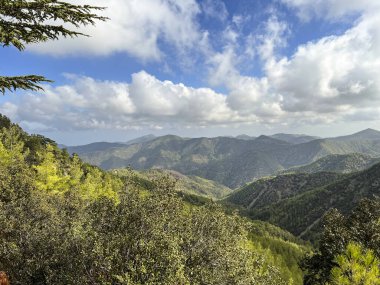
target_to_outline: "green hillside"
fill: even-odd
[[[189,175],[193,175],[216,181],[229,187],[234,187],[251,180],[256,177],[268,175],[283,168],[270,153],[272,149],[280,149],[289,145],[288,143],[263,136],[252,141],[248,141],[225,137],[211,138],[186,139],[175,136],[164,136],[148,142],[121,147],[115,147],[104,151],[86,152],[82,152],[78,153],[84,160],[92,164],[98,165],[104,169],[112,169],[125,167],[129,165],[136,169],[143,169],[158,168],[171,169]]]
[[[104,169],[112,169],[130,166],[137,170],[145,169],[158,168],[175,170],[186,175],[193,175],[212,180],[231,188],[236,188],[259,178],[272,175],[287,169],[312,163],[322,158],[332,154],[342,155],[355,153],[362,154],[375,158],[380,156],[380,132],[372,130],[367,130],[350,136],[324,139],[316,139],[303,143],[292,143],[266,136],[262,136],[248,140],[229,137],[205,138],[183,138],[176,136],[164,136],[140,143],[129,145],[119,145],[100,150],[94,150],[86,147],[68,148],[69,153],[76,151],[80,157],[89,163],[99,166]],[[281,134],[280,138],[289,140],[300,138],[295,136]]]
[[[224,202],[242,206],[248,210],[252,209],[256,210],[273,205],[283,200],[296,196],[300,194],[328,184],[345,176],[339,174],[326,172],[322,172],[320,173],[306,174],[302,173],[298,174],[293,174],[281,175],[274,177],[269,177],[260,179],[233,192],[231,195],[224,199]]]
[[[335,138],[331,138],[332,140],[341,141],[361,140],[376,140],[380,139],[380,133],[378,130],[374,130],[374,129],[369,128],[351,135],[343,136]]]
[[[368,168],[380,161],[380,159],[371,157],[371,156],[359,153],[351,153],[353,154],[348,154],[338,155],[340,154],[330,155],[326,156],[308,165],[297,167],[291,168],[285,171],[281,172],[282,174],[289,173],[306,173],[327,172],[350,173],[363,170]]]
[[[83,162],[76,156],[71,156],[52,141],[39,135],[30,135],[1,115],[0,120],[0,221],[2,225],[0,229],[0,268],[8,274],[13,284],[147,284],[177,284],[178,280],[185,284],[288,284],[291,278],[295,284],[302,284],[302,272],[296,265],[310,248],[289,233],[268,224],[260,222],[252,222],[235,214],[226,214],[224,208],[206,198],[193,198],[175,191],[175,181],[169,176],[151,177],[131,170],[123,175],[104,171]]]
[[[306,165],[318,160],[319,159],[332,154],[346,154],[359,153],[368,155],[372,157],[380,157],[380,139],[358,139],[354,137],[350,137],[350,140],[340,140],[339,138],[333,139],[324,139],[316,140],[306,143],[295,145],[291,147],[286,151],[279,155],[279,160],[286,169],[296,166]]]
[[[142,179],[150,180],[159,179],[160,177],[167,176],[171,177],[172,179],[176,181],[175,187],[177,191],[200,196],[206,197],[212,199],[219,199],[230,194],[232,191],[231,189],[214,181],[208,180],[204,178],[196,176],[190,176],[184,175],[176,171],[171,170],[157,169],[152,169],[148,170],[134,171],[135,175],[139,176]],[[131,170],[125,169],[116,169],[111,172],[122,176],[124,172],[127,173]]]
[[[335,208],[345,214],[352,210],[355,205],[363,198],[372,198],[380,195],[380,164],[377,164],[366,170],[348,175],[330,174],[331,178],[323,181],[322,183],[313,185],[317,176],[325,177],[326,173],[306,174],[297,174],[281,176],[272,179],[263,185],[276,185],[275,187],[266,189],[262,187],[257,187],[253,184],[249,187],[237,192],[229,197],[228,201],[245,206],[252,200],[244,201],[245,197],[253,197],[258,196],[259,191],[263,191],[258,201],[262,201],[266,197],[270,197],[272,202],[265,204],[256,204],[260,206],[249,208],[249,215],[254,218],[270,222],[290,231],[297,236],[307,239],[317,240],[316,239],[320,231],[320,219],[330,208]],[[273,199],[279,191],[281,194],[284,189],[281,182],[277,186],[275,182],[284,179],[281,177],[298,177],[299,175],[307,178],[299,185],[299,179],[291,179],[286,181],[291,182],[286,189],[290,194],[282,199]]]

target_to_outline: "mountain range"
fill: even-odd
[[[263,136],[248,138],[219,137],[213,138],[184,138],[172,135],[157,137],[149,137],[130,143],[98,143],[67,148],[70,153],[76,153],[85,161],[107,170],[129,166],[137,170],[156,168],[174,170],[184,174],[197,176],[212,180],[231,188],[236,188],[265,176],[270,176],[290,168],[309,164],[329,155],[336,154],[342,155],[356,153],[367,155],[371,158],[380,157],[380,131],[368,129],[352,135],[325,139],[299,135],[279,134],[271,136]]]
[[[320,234],[320,221],[324,214],[331,208],[335,208],[344,214],[349,213],[357,204],[361,199],[377,197],[380,195],[380,163],[378,163],[368,169],[362,171],[349,174],[343,174],[327,172],[319,172],[311,174],[303,173],[297,173],[278,176],[259,180],[247,185],[236,191],[226,198],[223,202],[239,206],[252,218],[267,221],[280,227],[286,229],[297,236],[305,239],[316,240],[318,232]]]

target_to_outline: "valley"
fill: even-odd
[[[68,153],[77,153],[84,161],[98,166],[106,170],[120,168],[129,166],[137,170],[156,168],[174,170],[186,175],[193,175],[212,180],[231,188],[237,188],[262,177],[274,175],[283,171],[297,171],[296,167],[300,167],[313,163],[310,167],[312,172],[323,171],[335,171],[348,172],[363,169],[375,163],[380,156],[380,132],[369,129],[352,135],[325,139],[299,135],[280,134],[271,136],[262,136],[242,139],[229,137],[203,138],[184,138],[170,135],[156,138],[151,136],[147,141],[120,144],[100,143],[74,147],[67,147]],[[351,157],[343,157],[339,155],[348,155]],[[307,172],[305,168],[299,170]],[[324,161],[320,161],[323,157]]]
[[[296,236],[314,242],[319,239],[321,219],[329,209],[335,208],[344,213],[349,213],[361,199],[377,197],[380,193],[379,179],[380,175],[380,132],[369,129],[350,135],[325,139],[301,135],[282,134],[253,137],[245,135],[234,137],[196,138],[185,138],[174,136],[152,137],[142,142],[125,143],[116,145],[101,143],[76,147],[68,147],[69,152],[77,151],[78,155],[87,162],[95,164],[107,170],[120,171],[128,165],[143,177],[150,178],[162,175],[167,175],[177,180],[178,191],[215,200],[229,207],[238,209],[242,215],[255,219],[269,222],[289,231]]]

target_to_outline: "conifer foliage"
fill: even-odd
[[[14,46],[20,51],[24,50],[26,44],[42,42],[50,40],[57,40],[61,37],[68,37],[87,36],[77,30],[80,26],[89,25],[94,25],[96,20],[105,20],[107,19],[94,13],[105,8],[87,5],[75,5],[60,1],[54,0],[0,0],[0,43],[3,47]],[[43,89],[39,84],[45,82],[51,82],[47,78],[37,75],[27,75],[25,76],[0,76],[0,92],[4,94],[6,90],[13,91],[17,89],[32,90],[34,91]],[[67,28],[67,24],[75,28]]]
[[[347,217],[335,209],[330,210],[325,216],[323,220],[324,228],[319,244],[319,251],[304,259],[302,266],[305,272],[304,285],[349,284],[354,284],[373,285],[380,284],[379,264],[380,252],[380,199],[364,199],[358,205]]]
[[[347,246],[346,251],[342,254],[337,256],[335,259],[337,266],[333,268],[331,272],[332,278],[332,284],[337,285],[359,285],[363,284],[367,285],[376,285],[380,284],[379,271],[379,261],[374,254],[372,250],[364,250],[360,244],[356,244],[351,242]]]

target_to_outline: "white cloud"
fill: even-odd
[[[312,17],[325,18],[331,20],[336,20],[340,19],[345,16],[366,12],[372,12],[380,8],[380,1],[376,0],[311,0],[280,0],[285,4],[297,10],[299,16],[304,20],[308,20]]]
[[[289,57],[281,57],[278,52],[279,48],[286,46],[286,39],[289,33],[287,24],[278,20],[275,16],[271,16],[263,26],[263,32],[255,35],[251,42],[254,47],[250,54],[257,54],[263,62],[263,75],[259,77],[243,75],[239,70],[239,64],[244,61],[245,55],[239,54],[237,45],[229,44],[222,52],[214,54],[210,61],[210,83],[214,85],[224,85],[228,90],[228,104],[232,109],[237,111],[239,115],[245,118],[250,114],[256,117],[259,122],[310,123],[329,123],[342,120],[352,121],[359,120],[367,120],[371,113],[375,121],[380,119],[377,115],[380,111],[380,20],[379,13],[372,12],[364,14],[355,24],[342,35],[325,37],[299,46],[294,54]]]
[[[314,43],[310,43],[300,46],[295,54],[290,58],[285,58],[275,63],[268,71],[268,77],[271,84],[283,97],[282,109],[289,112],[312,111],[316,114],[334,113],[338,117],[344,113],[354,112],[363,108],[372,107],[372,109],[379,109],[380,97],[380,18],[367,16],[354,27],[340,36],[332,36],[321,39]]]
[[[232,109],[228,107],[225,96],[207,88],[193,88],[167,81],[161,81],[143,71],[132,75],[132,80],[131,84],[109,81],[97,81],[91,78],[70,76],[74,84],[55,87],[47,86],[45,94],[28,94],[20,95],[20,101],[17,105],[9,102],[0,105],[0,111],[17,121],[30,126],[38,124],[38,130],[43,126],[48,130],[55,128],[59,130],[94,129],[136,129],[145,127],[154,128],[162,128],[166,126],[200,126],[215,125],[239,121],[240,119]]]
[[[223,85],[228,86],[231,82],[235,82],[236,78],[239,74],[236,66],[238,63],[239,59],[233,47],[228,45],[222,52],[212,54],[209,59],[208,64],[210,64],[209,74],[209,78],[208,80],[210,84],[214,86]]]
[[[139,116],[143,116],[164,122],[166,121],[193,124],[223,123],[234,119],[233,112],[227,107],[225,95],[219,94],[208,88],[200,88],[196,89],[180,84],[175,84],[170,81],[161,81],[143,71],[132,76],[132,82],[130,86],[130,97],[133,101],[136,107]]]
[[[274,60],[275,53],[278,48],[285,47],[287,43],[286,39],[288,31],[288,27],[286,23],[278,20],[277,16],[272,16],[265,22],[264,29],[264,33],[257,36],[258,50],[258,54],[259,54],[262,60],[267,61],[265,62]]]
[[[277,17],[273,15],[261,26],[261,30],[256,34],[251,33],[245,37],[243,44],[240,42],[241,32],[232,26],[227,26],[223,32],[222,37],[224,39],[225,45],[221,52],[217,52],[209,53],[209,58],[208,62],[210,65],[209,74],[209,83],[214,86],[221,85],[225,86],[232,91],[240,80],[247,82],[240,74],[241,65],[246,65],[257,56],[263,64],[263,69],[273,64],[276,60],[276,53],[279,48],[285,47],[287,43],[286,39],[289,33],[287,24],[283,21],[279,21]]]
[[[90,4],[109,8],[100,14],[110,18],[110,20],[103,22],[97,22],[96,26],[92,26],[82,27],[80,31],[92,37],[80,37],[72,39],[62,39],[58,41],[51,41],[40,44],[32,45],[28,48],[35,52],[53,55],[79,55],[107,55],[117,52],[124,52],[143,60],[159,60],[163,57],[163,52],[160,48],[159,41],[163,41],[177,48],[178,51],[190,49],[202,38],[202,33],[199,29],[195,17],[200,13],[200,9],[195,0],[93,0]],[[84,4],[88,2],[84,0],[71,1],[76,4]]]

